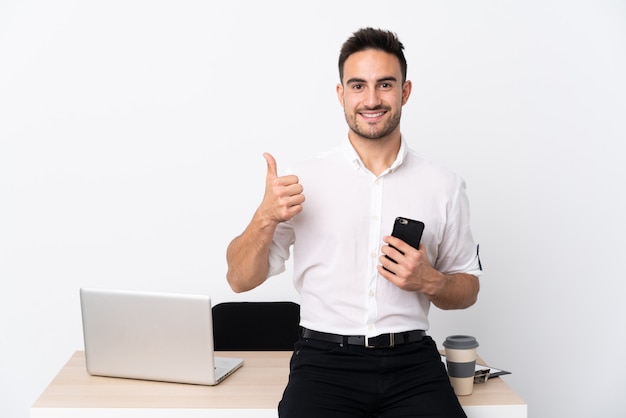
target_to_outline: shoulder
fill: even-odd
[[[346,158],[341,148],[337,147],[320,153],[312,157],[294,162],[291,166],[291,168],[294,174],[298,174],[300,172],[306,172],[318,170],[335,166],[335,167],[346,166],[347,162]]]
[[[457,185],[464,183],[463,179],[454,171],[444,165],[429,158],[409,148],[403,165],[407,169],[419,176],[428,176],[427,178],[440,181],[441,182]]]

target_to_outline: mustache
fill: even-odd
[[[366,111],[388,111],[390,110],[389,107],[380,105],[376,105],[378,106],[370,107],[362,107],[358,109],[357,108],[357,112]]]

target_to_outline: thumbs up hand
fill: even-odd
[[[273,223],[278,223],[286,221],[302,211],[302,204],[305,199],[303,193],[303,187],[299,183],[298,177],[294,175],[278,176],[276,162],[273,156],[268,153],[264,153],[263,155],[267,163],[267,168],[265,194],[262,202],[258,210],[260,215],[264,216],[267,220]]]

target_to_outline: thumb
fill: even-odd
[[[274,158],[271,154],[267,153],[264,153],[263,155],[267,163],[267,177],[270,178],[276,178],[278,177],[277,170],[277,166],[276,162]]]

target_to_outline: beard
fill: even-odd
[[[350,115],[344,111],[346,122],[351,130],[358,135],[366,139],[377,140],[385,137],[392,133],[400,124],[401,114],[401,110],[396,113],[388,113],[389,118],[386,120],[378,122],[374,124],[367,123],[367,121],[357,121],[357,112]],[[367,109],[375,111],[384,109]]]

